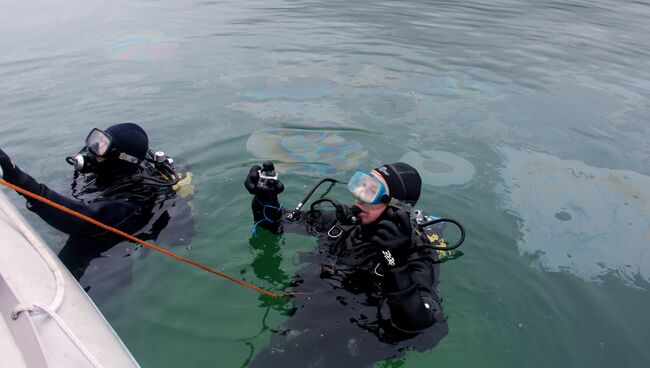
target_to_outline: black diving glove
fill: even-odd
[[[0,148],[0,167],[2,171],[0,177],[8,182],[12,182],[12,181],[20,171],[7,154]]]
[[[17,166],[13,162],[5,152],[0,148],[0,168],[2,172],[0,178],[10,183],[18,186],[32,193],[40,194],[44,186],[24,172]],[[22,193],[18,192],[19,194],[24,196]]]
[[[380,257],[384,266],[388,266],[389,268],[402,266],[406,264],[411,246],[411,234],[412,230],[410,218],[406,212],[389,207],[386,209],[385,218],[378,223],[376,234],[370,239],[379,249],[381,253]]]
[[[257,196],[261,195],[264,197],[272,196],[276,196],[284,191],[284,187],[283,183],[279,180],[268,180],[266,183],[266,187],[261,187],[259,184],[260,175],[259,173],[262,168],[258,165],[253,165],[249,171],[248,175],[245,180],[244,184],[249,193]]]

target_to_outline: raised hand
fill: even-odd
[[[264,169],[258,165],[253,165],[250,169],[244,183],[245,188],[249,191],[249,193],[254,195],[263,194],[277,195],[283,192],[284,186],[281,181],[277,179],[271,180],[266,180],[263,186],[260,183],[260,172]]]
[[[8,181],[13,177],[17,169],[15,165],[7,154],[0,148],[0,178],[4,178]]]

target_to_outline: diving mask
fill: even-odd
[[[347,186],[354,198],[362,202],[370,204],[377,204],[382,203],[382,197],[386,195],[386,189],[383,183],[378,179],[368,172],[359,170],[354,173]]]
[[[409,212],[412,210],[412,205],[391,197],[387,193],[387,187],[376,177],[367,171],[359,170],[354,173],[347,186],[353,197],[361,202],[376,205],[374,204],[384,203],[403,210]]]
[[[136,164],[141,161],[137,158],[113,148],[113,139],[109,133],[95,127],[89,134],[86,139],[86,146],[90,152],[99,157],[107,157],[111,150],[119,152],[118,158],[124,161]]]
[[[94,128],[89,134],[86,139],[86,146],[90,152],[100,157],[105,157],[110,150],[112,143],[112,139],[109,133],[107,133],[99,129]]]
[[[66,157],[66,161],[73,166],[76,171],[83,173],[89,173],[94,171],[98,164],[98,157],[107,158],[111,152],[115,153],[117,158],[130,163],[137,164],[142,160],[128,154],[121,152],[113,147],[113,139],[109,133],[94,127],[88,135],[85,142],[85,147],[75,156]]]

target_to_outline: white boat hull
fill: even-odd
[[[136,361],[91,300],[61,262],[10,202],[4,193],[0,192],[0,313],[0,347],[3,367],[91,367],[95,366],[110,367],[139,367]],[[30,312],[24,311],[15,316],[19,309],[34,309],[34,305],[43,307]],[[44,313],[43,309],[51,310],[52,314]]]

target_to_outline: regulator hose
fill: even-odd
[[[297,207],[292,211],[286,215],[287,219],[291,220],[297,215],[304,205],[318,188],[321,185],[326,182],[329,182],[333,184],[339,183],[341,182],[337,180],[332,178],[323,178],[313,186],[302,201],[298,203]]]

